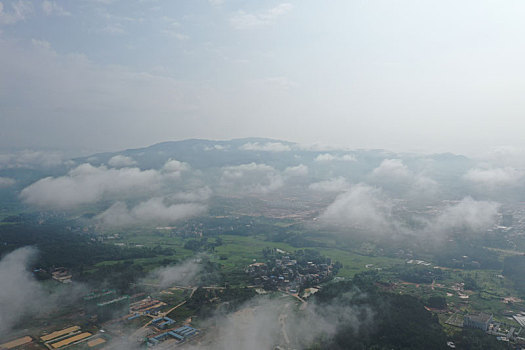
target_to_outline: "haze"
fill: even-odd
[[[160,141],[193,138],[226,139],[250,136],[270,137],[308,144],[333,144],[353,148],[382,148],[395,151],[450,152],[469,154],[481,154],[500,147],[525,148],[521,130],[525,127],[523,102],[525,3],[518,1],[334,1],[322,4],[315,1],[154,1],[4,1],[0,2],[0,148],[5,151],[16,149],[50,149],[76,153],[115,150],[149,145]]]

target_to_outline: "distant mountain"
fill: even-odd
[[[436,187],[440,194],[450,198],[462,198],[468,185],[462,177],[476,165],[475,161],[464,156],[447,153],[426,155],[402,153],[395,153],[379,149],[368,150],[320,149],[305,147],[299,144],[287,141],[263,138],[242,138],[224,141],[197,139],[164,142],[141,148],[94,154],[90,156],[74,158],[52,167],[33,166],[27,167],[0,167],[0,177],[15,179],[15,185],[0,187],[1,202],[17,203],[20,190],[45,177],[59,177],[82,164],[88,163],[96,167],[104,165],[110,168],[137,167],[143,170],[150,169],[160,170],[170,160],[175,160],[189,164],[192,172],[185,175],[186,184],[191,183],[192,177],[199,178],[200,183],[212,187],[221,185],[224,168],[254,163],[260,166],[250,168],[257,168],[257,182],[278,184],[281,189],[286,187],[279,183],[285,182],[287,187],[300,186],[304,191],[311,183],[325,181],[338,181],[342,184],[356,184],[362,182],[381,187],[397,197],[406,195],[414,182],[420,181],[424,184]],[[245,182],[256,181],[245,174]],[[302,171],[301,176],[291,175],[294,171]],[[395,177],[401,175],[405,177],[401,182]],[[398,166],[398,170],[387,167]],[[381,172],[375,170],[382,167]]]
[[[101,153],[86,157],[73,159],[77,163],[89,162],[94,165],[107,164],[110,159],[118,154],[133,158],[141,168],[160,168],[168,159],[174,159],[188,163],[194,168],[201,169],[231,165],[237,165],[254,162],[263,162],[275,166],[293,163],[295,155],[285,149],[292,150],[298,146],[292,142],[260,138],[245,138],[226,141],[216,141],[200,139],[191,139],[180,141],[172,141],[159,143],[145,148],[131,149],[119,152]],[[266,145],[275,145],[285,151],[258,150],[257,146],[262,148]],[[256,149],[248,149],[250,145]]]

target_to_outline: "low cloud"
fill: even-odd
[[[338,177],[327,180],[313,183],[309,185],[309,189],[314,191],[325,192],[340,192],[347,191],[350,187],[350,185],[344,177]]]
[[[426,176],[422,173],[415,173],[406,166],[401,159],[384,159],[379,166],[373,170],[369,177],[369,182],[375,185],[380,186],[385,190],[392,192],[399,196],[407,198],[413,201],[426,200],[424,201],[433,200],[439,192],[439,184],[434,180]]]
[[[189,166],[185,163],[170,159],[160,170],[144,170],[128,167],[117,169],[104,166],[96,167],[87,163],[81,165],[69,171],[66,175],[58,177],[47,177],[34,183],[22,190],[21,197],[26,203],[42,207],[50,208],[65,209],[106,199],[131,195],[136,196],[150,194],[160,189],[172,180],[180,177],[182,172],[189,169]]]
[[[190,168],[189,164],[172,159],[169,159],[165,164],[161,170],[163,173],[169,176],[174,177],[180,177],[181,175],[184,171],[188,171]]]
[[[235,350],[258,349],[268,350],[277,349],[304,349],[309,348],[319,339],[329,339],[343,328],[357,334],[373,324],[375,314],[371,307],[362,303],[355,305],[346,300],[338,300],[332,303],[319,305],[314,302],[308,302],[298,307],[297,301],[290,297],[284,298],[271,298],[259,296],[250,300],[240,307],[237,311],[225,314],[218,311],[210,318],[200,321],[202,326],[206,331],[198,342],[191,342],[185,345],[190,350]],[[120,339],[113,338],[110,344],[111,349],[139,349],[140,345],[136,342],[130,341],[127,336]],[[190,267],[190,276],[194,268]],[[176,276],[181,274],[173,270]],[[178,284],[176,277],[173,284]],[[349,290],[348,294],[355,293]]]
[[[125,167],[129,167],[137,164],[137,162],[130,157],[122,155],[117,155],[113,157],[108,161],[108,165],[112,167],[118,168]]]
[[[0,288],[0,335],[4,335],[31,309],[32,305],[31,301],[43,299],[44,294],[37,281],[33,279],[31,275],[27,270],[29,264],[36,254],[36,250],[32,248],[20,248],[6,255],[0,262],[0,279],[2,282],[2,288]]]
[[[413,200],[421,199],[429,201],[435,200],[440,193],[441,189],[439,183],[429,177],[418,175],[413,178],[413,180],[411,184],[411,188],[408,194],[409,198]]]
[[[42,207],[65,209],[84,204],[93,203],[110,196],[141,192],[150,192],[159,188],[162,182],[161,173],[155,170],[141,170],[137,168],[126,168],[118,169],[108,168],[104,166],[96,167],[86,163],[79,166],[69,171],[67,175],[55,178],[49,177],[39,180],[22,190],[21,197],[26,203]]]
[[[419,229],[411,228],[404,224],[401,218],[395,214],[395,202],[387,197],[384,192],[378,188],[363,184],[359,184],[351,187],[348,191],[338,196],[325,210],[320,217],[322,223],[347,228],[355,228],[370,234],[391,235],[401,234],[424,238],[426,237],[439,239],[456,234],[465,235],[472,235],[481,234],[495,225],[498,218],[499,203],[488,201],[479,201],[466,197],[459,202],[448,205],[438,214],[430,219],[414,215],[413,220],[419,223]]]
[[[208,146],[204,147],[205,152],[206,151],[221,150],[225,150],[229,148],[229,145],[224,145],[216,144],[212,146]]]
[[[510,167],[525,168],[525,149],[511,146],[503,146],[494,149],[487,153],[482,156],[480,160],[487,162],[495,167],[502,167],[500,168]]]
[[[166,204],[165,199],[160,197],[156,197],[146,201],[142,202],[130,209],[124,202],[117,202],[101,214],[97,215],[95,219],[105,226],[112,227],[122,227],[139,224],[170,224],[181,220],[200,215],[206,212],[208,206],[198,203]]]
[[[223,189],[232,191],[256,194],[265,194],[276,190],[282,187],[284,183],[282,176],[278,173],[276,169],[271,166],[264,164],[251,163],[235,166],[223,167],[221,182]]]
[[[352,187],[346,192],[338,196],[333,203],[329,205],[320,217],[322,222],[343,227],[353,227],[377,233],[389,233],[393,231],[395,221],[392,215],[393,202],[386,198],[380,189],[363,184],[359,184]]]
[[[173,266],[167,266],[156,269],[148,276],[148,279],[153,279],[157,281],[160,288],[164,288],[175,285],[180,286],[188,286],[194,283],[197,277],[202,270],[202,265],[198,263],[195,259],[192,259]]]
[[[284,175],[288,177],[308,176],[309,170],[307,166],[302,164],[300,164],[300,165],[288,167],[284,170]]]
[[[428,224],[427,230],[432,235],[450,234],[456,232],[471,234],[480,233],[494,226],[497,222],[498,210],[500,206],[499,203],[488,201],[476,201],[469,196],[457,203],[448,207],[439,215]]]
[[[342,161],[356,161],[356,157],[351,154],[339,155],[335,155],[328,153],[322,153],[324,154],[319,154],[314,160],[314,161],[319,162],[323,162]]]
[[[399,180],[406,180],[412,178],[412,172],[408,169],[406,165],[403,164],[402,160],[398,159],[384,159],[378,167],[373,170],[372,176],[377,177],[384,178],[388,177],[389,178],[393,178]]]
[[[17,182],[14,179],[6,177],[0,177],[0,188],[10,187],[11,186],[15,184]]]
[[[291,151],[291,147],[288,145],[278,142],[271,142],[263,143],[255,142],[253,143],[248,143],[244,144],[239,148],[240,150],[251,151],[257,151],[278,152],[282,152]]]
[[[63,164],[63,154],[58,152],[49,152],[39,151],[25,150],[20,152],[8,153],[0,153],[0,169],[5,168],[50,168]]]
[[[329,144],[325,144],[317,142],[315,143],[304,143],[296,144],[295,143],[294,148],[299,150],[315,152],[330,152],[334,151],[335,152],[348,151],[352,150],[350,148],[342,145]],[[354,155],[349,155],[352,156]]]
[[[221,350],[270,349],[282,348],[299,349],[308,348],[319,337],[329,338],[335,334],[341,325],[350,325],[356,333],[363,327],[370,326],[373,319],[373,312],[365,305],[356,306],[326,305],[319,306],[314,303],[306,303],[298,310],[296,302],[289,299],[272,299],[264,297],[256,297],[248,302],[236,312],[224,316],[219,315],[207,321],[209,331],[198,345],[189,346],[190,350],[201,350],[214,349]]]
[[[76,284],[65,286],[65,290],[50,293],[43,288],[27,269],[38,253],[35,248],[27,247],[23,247],[11,252],[2,258],[0,262],[0,279],[1,283],[0,294],[0,338],[7,335],[17,323],[27,317],[31,317],[53,309],[56,307],[66,305],[86,291],[81,286]]]
[[[465,179],[477,185],[487,187],[490,189],[507,186],[516,186],[520,184],[524,177],[524,172],[510,167],[505,167],[503,168],[498,168],[482,169],[478,168],[470,169],[464,176]]]

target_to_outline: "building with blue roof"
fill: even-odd
[[[160,329],[166,329],[175,324],[175,321],[172,319],[168,317],[159,317],[161,318],[154,319],[152,322],[152,324],[156,327]]]
[[[147,346],[156,346],[165,341],[169,339],[173,339],[180,343],[185,341],[199,333],[199,330],[189,326],[183,326],[173,330],[167,331],[147,339]],[[162,317],[164,318],[159,318],[152,321],[154,324],[157,320],[157,323],[162,324],[169,322],[163,319],[167,319],[174,322],[174,321],[166,317]]]

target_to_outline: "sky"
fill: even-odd
[[[525,101],[522,96],[525,86],[525,1],[515,1],[339,0],[326,1],[158,0],[102,0],[54,1],[0,0],[0,151],[47,149],[81,153],[141,147],[164,141],[192,138],[225,139],[244,137],[267,137],[305,143],[320,143],[356,148],[381,148],[396,151],[478,154],[502,147],[524,149]]]

